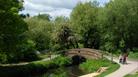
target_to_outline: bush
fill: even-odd
[[[52,51],[57,51],[61,50],[61,48],[59,44],[56,44],[51,46]]]
[[[25,62],[32,61],[40,59],[36,53],[35,50],[36,52],[35,47],[35,43],[31,40],[25,40],[25,42],[19,45],[17,45],[17,49],[14,50],[16,51],[10,52],[5,52],[7,51],[3,52],[0,52],[0,62],[1,64],[12,63]]]
[[[94,60],[89,60],[91,59],[88,60],[85,62],[79,65],[81,66],[78,66],[82,69],[87,71],[88,72],[93,72],[97,71],[100,67],[107,67],[108,66],[110,62],[108,60],[104,59]]]
[[[72,62],[70,61],[72,60],[66,57],[58,57],[58,58],[53,60],[53,63],[56,65],[60,66],[64,66],[66,64],[71,64]]]
[[[7,57],[8,56],[4,53],[0,53],[0,64],[7,63],[8,62]]]
[[[136,59],[137,61],[138,57],[138,52],[130,52],[129,54],[129,58]]]
[[[63,66],[68,65],[72,63],[71,59],[66,57],[60,56],[56,58],[48,61],[41,61],[33,62],[30,64],[36,66],[34,65],[38,66],[41,66],[47,69],[52,68]]]
[[[91,73],[89,72],[95,72],[101,67],[108,67],[108,70],[102,73],[98,76],[96,77],[104,77],[109,74],[113,72],[119,68],[120,67],[119,64],[115,63],[111,63],[110,61],[106,59],[92,60],[88,59],[90,60],[88,60],[85,62],[81,64],[80,65],[79,67],[87,72]]]
[[[27,42],[19,46],[19,51],[18,49],[19,52],[17,58],[18,56],[18,61],[34,61],[39,59],[39,58],[35,51],[36,51],[35,47],[35,43],[31,40],[27,40]]]
[[[26,65],[22,65],[12,66],[4,66],[6,67],[0,66],[1,71],[0,69],[0,77],[20,77],[18,76],[23,77],[28,77],[29,75],[33,75],[37,73],[37,74],[42,73],[48,70],[57,68],[58,67],[62,67],[63,65],[63,67],[67,65],[70,65],[71,63],[71,59],[61,56],[60,56],[56,58],[51,60],[45,61],[35,61],[30,63]]]

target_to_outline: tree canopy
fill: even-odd
[[[78,48],[90,48],[99,49],[113,53],[123,52],[124,53],[131,51],[138,48],[138,15],[138,0],[112,0],[104,6],[99,6],[99,3],[95,1],[91,2],[82,3],[78,3],[73,9],[69,18],[62,16],[57,17],[53,18],[48,14],[39,14],[35,16],[23,15],[24,14],[19,15],[19,11],[23,10],[23,1],[21,0],[1,0],[0,3],[0,63],[6,63],[19,62],[23,60],[28,61],[36,60],[37,55],[36,52],[37,50],[41,52],[42,51],[46,50],[51,51],[57,51],[55,52],[61,51],[65,49]]]

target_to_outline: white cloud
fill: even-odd
[[[70,14],[72,10],[77,4],[79,2],[84,2],[93,1],[91,0],[24,0],[24,8],[26,9],[19,13],[29,13],[31,16],[36,15],[40,13],[45,13],[49,14],[53,17],[58,16],[62,16],[60,15],[67,16],[67,18]],[[102,4],[108,1],[109,0],[99,0]]]
[[[39,4],[45,6],[50,6],[56,8],[63,8],[63,7],[68,9],[72,9],[78,2],[80,0],[40,0],[42,1],[38,0],[24,0],[34,4]]]

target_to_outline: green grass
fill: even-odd
[[[114,63],[116,64],[112,63],[110,63],[109,66],[108,70],[99,75],[98,77],[103,77],[117,70],[117,68],[118,70],[120,66],[119,65],[119,64]]]
[[[138,52],[130,52],[128,57],[132,59],[138,59]]]
[[[97,60],[88,60],[85,62],[81,64],[80,63],[80,67],[79,65],[80,69],[82,69],[89,73],[95,72],[101,67],[108,67],[107,71],[104,72],[100,75],[97,77],[103,77],[113,72],[119,68],[120,67],[119,64],[113,63],[112,64],[109,60],[105,59],[101,59]]]
[[[42,59],[49,58],[49,55],[47,54],[39,54],[38,56]]]
[[[124,77],[138,77],[138,73],[134,74],[129,74]]]
[[[21,76],[26,77],[28,77],[28,75],[32,75],[37,73],[41,73],[46,71],[50,69],[54,69],[59,67],[63,67],[67,65],[71,64],[71,59],[66,57],[60,56],[56,58],[48,61],[35,61],[30,63],[26,65],[14,66],[0,66],[0,77],[20,77],[18,76],[23,77]]]

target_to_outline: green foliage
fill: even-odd
[[[46,20],[48,19],[41,19],[39,16],[38,18],[34,17],[32,18],[26,19],[26,21],[29,26],[29,31],[25,34],[36,43],[36,49],[40,51],[47,49],[50,49],[51,41],[52,35],[51,37],[52,28],[52,24],[51,23]]]
[[[61,17],[57,17],[54,21],[54,23],[55,29],[54,27],[53,38],[55,39],[53,39],[55,43],[54,45],[54,49],[55,48],[59,50],[63,49],[61,50],[65,49],[74,48],[78,48],[77,40],[75,35],[71,27],[70,28],[71,24],[68,18],[60,16]]]
[[[60,50],[61,50],[61,46],[59,44],[55,44],[51,46],[52,51],[56,51],[56,52]]]
[[[56,58],[48,61],[47,62],[43,61],[32,62],[31,64],[33,65],[40,66],[41,68],[41,66],[47,69],[51,68],[60,67],[62,66],[71,64],[71,62],[72,62],[70,58],[65,57],[61,56],[60,56]]]
[[[89,72],[90,73],[91,72],[95,72],[101,67],[109,67],[107,66],[111,63],[107,60],[105,58],[104,60],[100,59],[98,60],[88,60],[85,62],[81,64],[80,63],[80,68]]]
[[[81,64],[80,63],[80,67],[79,65],[80,69],[82,69],[90,73],[92,72],[96,72],[100,67],[108,67],[108,69],[97,77],[103,77],[113,72],[119,68],[119,65],[118,64],[114,64],[109,61],[110,60],[104,59],[100,59],[98,60],[88,60],[85,62]]]
[[[42,19],[45,20],[50,21],[50,15],[48,14],[39,14],[38,16],[34,16],[34,18]]]
[[[19,52],[20,55],[18,57],[19,61],[32,61],[40,59],[36,53],[35,51],[36,51],[35,47],[35,43],[31,40],[27,40],[27,42],[22,45],[19,46],[20,54]]]
[[[46,61],[42,61],[44,60],[40,61],[42,60],[38,61],[30,62],[29,64],[25,65],[10,66],[0,66],[0,70],[1,68],[0,72],[0,76],[5,77],[9,77],[10,76],[15,77],[19,75],[24,77],[27,76],[33,75],[35,73],[42,73],[48,70],[54,69],[59,67],[63,67],[67,65],[70,65],[71,61],[71,59],[66,57],[60,56],[58,57],[57,57],[53,59]],[[63,62],[59,64],[58,65],[59,62]]]
[[[99,20],[101,21],[102,25],[101,27],[102,31],[102,39],[104,44],[102,45],[107,45],[104,43],[109,42],[113,43],[111,44],[113,45],[109,45],[114,49],[119,49],[123,52],[127,52],[128,49],[132,49],[138,45],[136,43],[138,38],[137,36],[138,34],[136,30],[137,29],[138,29],[137,23],[136,22],[138,19],[137,15],[138,13],[137,9],[136,6],[137,8],[137,3],[138,1],[136,0],[131,1],[127,0],[115,0],[110,2],[106,5],[101,13],[101,15],[102,15],[104,16],[99,16]],[[101,18],[102,17],[104,18]]]
[[[116,63],[117,64],[111,63],[107,66],[109,66],[108,70],[106,70],[106,71],[102,73],[98,76],[96,77],[103,77],[109,74],[110,74],[115,71],[119,69],[120,65]]]
[[[7,57],[8,56],[4,53],[0,53],[0,62],[3,63],[7,63],[8,62]]]
[[[98,12],[98,5],[93,5],[95,4],[90,2],[88,3],[79,3],[73,10],[71,14],[71,17],[72,27],[77,34],[80,39],[78,40],[81,40],[83,43],[84,47],[94,48],[98,49],[99,48],[100,40],[100,36],[97,23],[96,23]]]
[[[138,73],[134,74],[129,74],[124,77],[138,77]]]
[[[62,26],[60,32],[58,34],[58,42],[62,49],[66,48],[69,49],[71,45],[72,46],[75,48],[78,46],[74,46],[78,43],[76,43],[77,42],[75,36],[74,37],[73,33],[69,27],[65,24],[65,25]],[[75,45],[73,44],[75,43]]]
[[[36,50],[35,45],[36,47],[36,44],[26,36],[26,31],[28,31],[28,25],[24,21],[18,14],[19,10],[22,10],[22,6],[23,2],[22,0],[6,0],[4,1],[0,1],[0,26],[1,24],[0,31],[0,53],[1,55],[0,60],[1,58],[0,63],[12,63],[24,61],[30,61],[39,59],[35,52]]]
[[[28,26],[27,25],[22,18],[18,15],[18,11],[21,10],[22,10],[22,4],[21,0],[20,1],[16,0],[7,0],[3,1],[0,1],[0,26],[1,24],[0,31],[0,49],[1,59],[0,63],[11,63],[18,62],[22,61],[22,59],[28,60],[28,59],[32,60],[34,58],[32,54],[29,54],[31,53],[29,52],[34,53],[35,56],[36,54],[34,52],[34,51],[33,47],[32,47],[30,42],[28,42],[28,38],[26,37],[25,33],[28,29]],[[30,56],[32,57],[27,59],[26,57],[23,56]]]
[[[22,0],[6,0],[2,1],[2,0],[0,2],[0,26],[1,24],[0,31],[0,63],[6,63],[19,62],[20,59],[22,61],[27,60],[33,60],[37,59],[37,55],[34,51],[38,50],[41,51],[45,50],[58,51],[65,49],[76,48],[80,47],[78,46],[90,48],[99,49],[99,48],[106,51],[114,53],[114,51],[119,51],[126,52],[129,50],[133,50],[133,49],[138,47],[138,22],[138,4],[137,6],[138,2],[137,0],[115,0],[111,1],[103,7],[99,7],[98,3],[96,1],[84,3],[78,3],[76,7],[73,10],[71,14],[70,19],[62,16],[58,17],[53,20],[50,19],[50,15],[46,14],[40,14],[37,16],[32,17],[28,18],[25,19],[26,23],[18,14],[19,10],[22,10],[22,6],[23,2]],[[62,61],[61,64],[62,66]]]
[[[70,59],[66,57],[58,57],[58,58],[53,60],[53,61],[55,65],[64,66],[66,64],[71,64],[72,63],[71,59]]]
[[[16,51],[17,47],[17,45],[18,45],[22,44],[25,39],[24,35],[23,33],[27,30],[27,26],[25,22],[17,15],[10,13],[0,13],[0,22],[1,20],[0,24],[1,22],[0,33],[0,47],[1,51],[5,52],[9,52],[13,51],[12,52]]]
[[[3,12],[7,12],[18,13],[18,11],[22,9],[22,0],[3,0],[5,1],[1,0],[0,3],[0,13]]]
[[[132,59],[136,59],[137,61],[138,57],[138,52],[130,52],[128,57]]]

